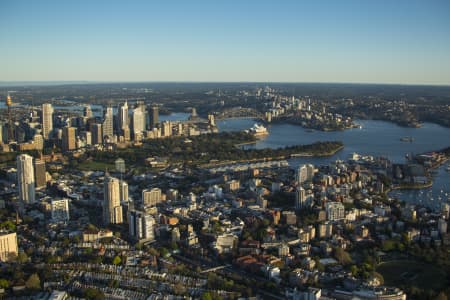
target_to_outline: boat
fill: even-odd
[[[400,138],[400,141],[405,142],[413,142],[414,140],[414,138],[412,137],[404,137]]]
[[[267,128],[262,125],[257,124],[255,123],[253,127],[246,131],[247,132],[254,135],[258,137],[263,136],[265,136],[269,134]]]

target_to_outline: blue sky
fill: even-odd
[[[92,80],[97,81],[228,81],[339,82],[429,84],[450,84],[450,1],[427,0],[351,1],[340,0],[326,1],[210,1],[181,0],[155,1],[44,1],[0,0],[0,81]]]

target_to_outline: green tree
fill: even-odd
[[[212,297],[210,293],[208,292],[206,292],[202,294],[201,299],[202,300],[212,300]]]
[[[24,252],[19,252],[18,256],[17,257],[17,262],[22,263],[26,263],[28,261],[28,257],[26,253]]]
[[[351,264],[352,262],[352,258],[351,260],[350,254],[340,247],[336,247],[334,250],[334,255],[336,259],[337,260],[338,260],[340,264],[345,265]]]
[[[120,257],[119,256],[115,256],[113,259],[112,263],[115,265],[119,265],[122,261]]]
[[[25,285],[28,289],[39,289],[41,288],[40,283],[40,279],[38,275],[38,274],[35,273],[31,275],[26,282]]]
[[[4,289],[9,287],[9,281],[5,279],[1,278],[3,279],[0,279],[0,288],[3,288]]]
[[[92,288],[88,288],[84,290],[83,294],[84,298],[91,300],[101,300],[105,298],[105,296],[103,292],[99,290]]]

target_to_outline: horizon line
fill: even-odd
[[[197,84],[206,83],[244,83],[267,84],[334,84],[343,85],[347,84],[362,85],[380,85],[403,86],[419,86],[442,87],[450,87],[450,83],[397,83],[375,82],[349,82],[327,81],[249,81],[245,80],[239,81],[225,81],[189,80],[138,80],[134,81],[120,80],[114,80],[110,81],[106,80],[0,80],[0,84],[4,87],[9,87],[5,84],[25,85],[29,84],[40,85],[38,84],[52,83],[55,85],[80,84],[110,84],[133,83],[199,83]]]

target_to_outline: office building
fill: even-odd
[[[157,188],[152,188],[154,189],[146,189],[142,191],[142,202],[145,207],[151,207],[161,202],[161,189]]]
[[[123,130],[123,129],[128,127],[129,125],[129,124],[128,105],[126,100],[126,102],[122,104],[119,108],[118,113],[118,124],[119,130]]]
[[[25,153],[21,155],[17,156],[17,173],[18,185],[19,199],[26,203],[35,203],[35,182],[33,162],[33,158]]]
[[[51,132],[53,129],[53,108],[51,104],[49,103],[44,103],[42,106],[42,115],[41,119],[42,125],[42,134],[44,139],[49,139]]]
[[[159,120],[159,111],[157,106],[152,106],[151,111],[151,116],[150,121],[151,129],[156,128],[158,124]]]
[[[11,261],[17,257],[18,253],[18,246],[17,237],[16,233],[10,233],[0,232],[0,261],[3,262],[7,262]]]
[[[62,151],[64,152],[71,151],[76,149],[76,128],[72,127],[64,127],[62,133]]]
[[[113,125],[113,108],[111,107],[107,107],[104,117],[103,123],[102,126],[103,131],[102,134],[103,139],[107,138],[108,139],[112,139],[113,135],[114,128]]]
[[[40,159],[36,159],[34,160],[34,164],[35,184],[36,188],[39,188],[46,187],[46,182],[47,184],[46,177],[46,168],[45,161],[44,161]]]
[[[112,224],[121,224],[123,221],[122,208],[120,202],[120,181],[116,178],[112,177],[108,174],[105,174],[104,187],[103,217],[104,223],[105,225]]]
[[[103,144],[102,129],[102,124],[95,123],[91,125],[91,134],[92,144],[94,145]]]
[[[133,109],[132,116],[132,130],[134,138],[136,139],[136,135],[142,134],[144,132],[145,128],[145,116],[143,112],[141,107],[136,107],[138,108]]]
[[[69,211],[69,204],[68,199],[53,199],[51,202],[51,213],[52,221],[55,222],[68,222],[70,218]]]
[[[144,242],[153,241],[155,238],[154,229],[155,223],[155,219],[151,215],[141,211],[131,210],[133,211],[129,211],[128,217],[129,221],[129,233],[131,237],[135,240],[140,242]]]

